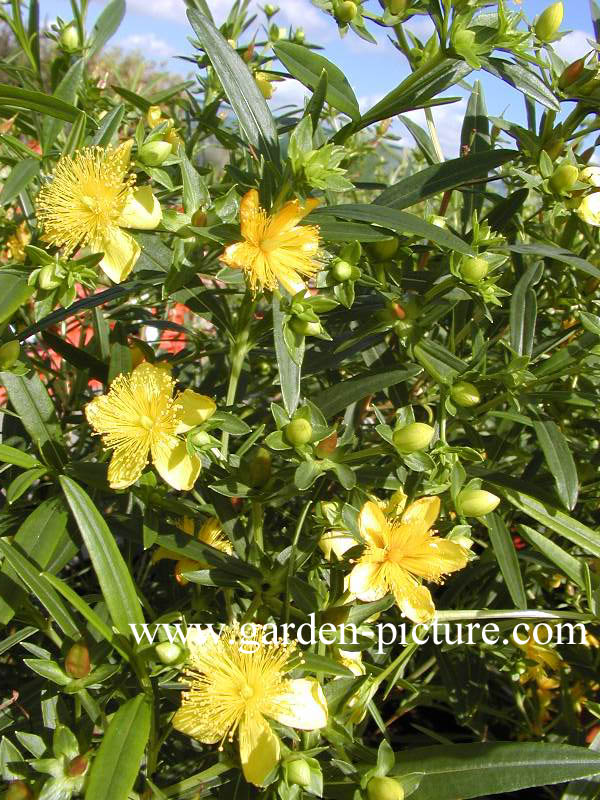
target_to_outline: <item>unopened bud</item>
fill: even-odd
[[[287,441],[294,446],[303,445],[307,443],[311,440],[313,431],[310,422],[303,418],[296,418],[286,425],[284,429],[284,434]]]
[[[311,772],[309,764],[302,758],[297,758],[286,765],[286,770],[287,780],[289,784],[304,787],[309,786],[311,781]]]
[[[141,346],[134,342],[129,346],[130,356],[131,354],[132,369],[134,369],[142,363],[145,359],[145,354]]]
[[[332,276],[336,282],[341,283],[350,279],[353,273],[354,267],[348,262],[344,260],[338,260],[333,264],[331,272]]]
[[[336,451],[338,439],[337,432],[334,431],[332,434],[319,442],[315,450],[316,454],[319,458],[327,458]]]
[[[34,796],[32,791],[28,785],[22,780],[18,780],[10,783],[3,796],[3,800],[32,800]]]
[[[206,212],[202,209],[197,209],[193,214],[191,218],[191,225],[195,227],[205,227],[207,222],[207,216]]]
[[[467,257],[462,260],[460,267],[460,273],[464,281],[471,284],[476,284],[483,280],[487,274],[489,269],[489,265],[485,259],[481,257]]]
[[[560,156],[564,149],[565,144],[565,140],[560,137],[556,137],[545,143],[543,148],[549,156],[553,161],[555,160]]]
[[[349,0],[344,0],[343,2],[339,2],[335,10],[335,17],[338,22],[342,24],[349,24],[356,16],[358,12],[356,3]]]
[[[175,565],[174,574],[176,581],[182,586],[188,585],[189,581],[184,577],[182,573],[195,571],[199,566],[199,562],[188,558],[182,558]]]
[[[402,786],[395,779],[388,777],[372,777],[367,786],[367,794],[368,800],[403,800],[404,796],[404,791]]]
[[[157,127],[161,122],[162,118],[162,113],[161,108],[157,105],[152,105],[148,110],[146,114],[146,119],[149,126],[151,128]]]
[[[79,32],[74,22],[62,29],[60,36],[60,45],[63,50],[67,52],[73,52],[79,49],[81,45],[81,42]]]
[[[323,534],[319,540],[318,545],[327,560],[331,560],[332,553],[336,556],[337,560],[341,560],[345,552],[358,544],[357,540],[348,533],[341,531],[331,531]]]
[[[159,166],[171,155],[172,149],[172,144],[166,141],[159,141],[146,142],[141,148],[139,152],[139,158],[145,165],[153,167]]]
[[[558,85],[561,90],[563,90],[569,87],[579,79],[583,73],[585,66],[586,57],[582,57],[568,65],[564,70],[559,78]]]
[[[0,370],[6,370],[11,368],[16,362],[20,354],[20,345],[17,340],[13,340],[0,345]]]
[[[183,651],[176,643],[167,641],[159,643],[155,647],[155,652],[160,662],[166,665],[171,665],[176,663],[181,659]]]
[[[403,14],[407,7],[408,0],[385,0],[385,5],[391,14],[396,15]]]
[[[38,275],[38,283],[41,288],[47,291],[50,291],[60,286],[62,281],[57,272],[57,266],[54,264],[48,264],[42,267]]]
[[[297,28],[294,34],[294,37],[295,41],[299,43],[303,43],[305,40],[305,32],[303,28]]]
[[[322,333],[322,327],[320,322],[310,321],[305,320],[295,316],[290,323],[291,328],[300,335],[305,336],[315,336]]]
[[[554,38],[559,29],[563,19],[564,9],[562,2],[555,2],[544,10],[540,15],[534,27],[535,33],[538,39],[543,42],[549,42]]]
[[[450,393],[452,399],[458,406],[465,407],[470,407],[478,405],[481,400],[481,396],[477,387],[472,383],[465,381],[459,381],[452,386]]]
[[[500,502],[500,498],[492,493],[481,489],[464,489],[457,495],[456,502],[457,509],[461,515],[479,517],[483,516],[494,511]]]
[[[430,443],[434,435],[434,428],[428,424],[416,422],[407,425],[395,431],[393,435],[393,441],[396,447],[403,453],[408,454],[425,449]]]
[[[211,442],[211,437],[206,431],[202,430],[197,430],[190,433],[188,438],[190,442],[194,447],[198,448],[207,447]]]
[[[280,9],[276,6],[272,4],[269,3],[264,6],[263,10],[267,17],[270,18],[276,14],[279,10]]]
[[[390,238],[378,241],[372,244],[371,249],[377,260],[382,261],[390,260],[396,253],[400,244],[396,237],[390,237]]]
[[[241,476],[243,483],[253,488],[258,488],[264,486],[270,478],[272,465],[272,458],[270,452],[262,446],[253,451],[242,463],[241,468]]]
[[[256,83],[264,98],[268,100],[272,97],[274,91],[271,82],[265,77],[263,73],[257,73],[255,77]]]
[[[570,191],[576,183],[579,175],[579,171],[577,167],[571,164],[562,164],[556,168],[550,179],[550,183],[552,190],[558,194]]]
[[[74,643],[69,650],[65,659],[65,670],[69,676],[75,679],[80,679],[88,676],[90,672],[91,668],[90,656],[88,648],[84,641]]]
[[[84,775],[89,765],[89,759],[84,755],[78,755],[70,761],[66,771],[67,776],[73,778]]]

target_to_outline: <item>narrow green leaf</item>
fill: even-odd
[[[39,173],[41,168],[41,161],[35,157],[26,158],[19,162],[14,166],[4,184],[0,193],[0,204],[7,205],[16,199],[21,192],[28,186]]]
[[[435,746],[404,751],[392,772],[397,776],[421,771],[423,775],[419,788],[410,796],[415,800],[451,800],[472,798],[517,791],[536,786],[545,786],[591,776],[600,773],[600,755],[584,748],[561,744],[521,742],[489,742],[479,743]]]
[[[533,547],[545,556],[563,573],[581,588],[585,590],[586,580],[584,566],[584,562],[574,557],[550,539],[527,525],[521,524],[519,527],[519,534]]]
[[[179,157],[181,161],[181,169],[183,184],[183,205],[186,213],[192,215],[198,210],[210,203],[210,198],[207,187],[205,182],[186,155],[184,147],[180,145],[179,150]]]
[[[442,345],[429,339],[421,339],[413,348],[414,357],[436,381],[445,384],[451,384],[459,374],[464,373],[468,368],[468,364],[455,356]]]
[[[519,355],[532,355],[537,309],[537,297],[532,287],[539,282],[543,273],[543,264],[533,264],[526,271],[516,284],[511,297],[510,308],[510,341],[512,349]]]
[[[554,94],[534,72],[524,66],[496,58],[491,58],[483,61],[483,69],[501,79],[535,101],[556,112],[560,111],[560,105]]]
[[[343,381],[317,394],[313,399],[314,404],[318,406],[326,418],[330,418],[346,408],[353,403],[358,401],[369,395],[374,394],[390,387],[411,379],[421,371],[420,367],[411,364],[408,368],[401,370],[391,370]]]
[[[33,468],[25,471],[15,478],[7,487],[6,494],[7,501],[9,505],[13,503],[23,495],[30,487],[33,483],[47,473],[47,468],[43,466]]]
[[[38,459],[31,455],[16,448],[4,444],[0,444],[0,462],[9,463],[26,469],[30,469],[41,465]]]
[[[535,242],[528,244],[514,244],[509,246],[509,250],[513,252],[529,255],[535,255],[545,258],[549,258],[559,262],[567,264],[578,270],[597,278],[600,278],[600,269],[584,259],[563,248],[540,242]]]
[[[553,421],[548,420],[544,421],[534,421],[533,426],[540,446],[544,454],[546,462],[555,482],[558,495],[564,506],[569,510],[573,510],[577,502],[579,487],[578,476],[574,460],[567,442],[557,425]]]
[[[498,514],[490,513],[485,519],[490,535],[492,546],[509,592],[516,608],[527,609],[527,600],[521,572],[519,566],[517,553],[509,531],[503,520]]]
[[[353,90],[343,72],[326,58],[304,46],[287,41],[282,41],[273,46],[274,51],[291,75],[313,91],[317,89],[321,80],[321,76],[324,71],[327,77],[326,101],[333,107],[346,114],[354,120],[360,119],[360,112],[358,102]]]
[[[0,105],[14,109],[34,111],[73,123],[77,120],[80,111],[72,105],[50,95],[4,84],[0,84]]]
[[[384,190],[374,201],[375,204],[397,209],[403,209],[442,192],[461,187],[470,182],[486,177],[490,171],[516,158],[519,152],[510,150],[495,150],[481,153],[475,153],[428,167],[405,178]]]
[[[86,62],[83,57],[76,60],[70,67],[53,93],[53,97],[57,98],[74,106],[76,100],[79,87],[83,78],[84,68]],[[43,152],[46,154],[50,151],[64,125],[64,121],[53,117],[45,117],[43,122],[41,139]]]
[[[111,0],[105,6],[94,24],[88,57],[89,58],[93,57],[117,31],[124,17],[126,10],[126,4],[125,0]]]
[[[39,567],[35,565],[18,550],[15,545],[11,545],[4,539],[0,537],[0,552],[38,600],[47,610],[56,623],[69,638],[78,638],[79,632],[77,623],[54,589],[45,578],[40,575]]]
[[[280,303],[278,298],[273,296],[273,322],[274,340],[283,400],[288,414],[292,415],[296,409],[299,401],[300,394],[301,366],[293,361],[286,346],[283,334],[283,315],[280,309]]]
[[[92,139],[91,144],[105,147],[109,145],[118,131],[120,125],[125,111],[125,106],[121,103],[105,115],[101,122],[99,127]]]
[[[142,757],[150,734],[151,714],[151,707],[146,695],[141,694],[122,705],[111,719],[92,764],[84,800],[127,800],[138,773]]]
[[[279,148],[276,125],[266,102],[247,66],[209,19],[194,9],[189,9],[187,13],[191,24],[202,46],[206,51],[221,82],[228,99],[237,115],[241,130],[246,140],[261,153],[277,162],[279,161]]]
[[[70,508],[76,521],[88,551],[114,625],[125,637],[130,635],[130,623],[142,624],[144,619],[131,574],[103,517],[85,491],[71,479],[65,476],[60,476],[60,483]]]

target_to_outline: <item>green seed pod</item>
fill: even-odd
[[[302,445],[309,442],[313,433],[311,424],[305,418],[296,418],[286,425],[284,429],[284,434],[287,441],[294,446]]]
[[[275,15],[278,11],[278,7],[274,5],[269,3],[264,6],[264,11],[267,17],[269,18]]]
[[[481,257],[467,257],[462,260],[460,267],[460,273],[464,281],[470,284],[476,284],[482,281],[487,275],[489,268],[487,261]]]
[[[303,43],[305,40],[305,32],[303,28],[298,28],[294,33],[294,40],[299,43]]]
[[[316,454],[319,458],[326,458],[333,454],[337,448],[338,436],[336,432],[333,432],[332,434],[319,442],[315,450]]]
[[[197,227],[205,227],[207,222],[207,216],[206,212],[202,209],[197,209],[194,213],[191,218],[191,222],[192,226]]]
[[[370,249],[375,257],[379,261],[384,261],[388,260],[394,256],[398,250],[399,246],[399,240],[395,237],[390,237],[390,238],[373,243]]]
[[[374,777],[369,782],[367,786],[367,794],[368,800],[403,800],[404,796],[404,791],[402,786],[395,779],[388,777]]]
[[[205,447],[211,443],[211,437],[206,431],[202,430],[198,430],[190,433],[189,436],[189,440],[192,445],[197,448]]]
[[[178,662],[181,658],[183,653],[182,648],[175,643],[166,641],[160,643],[155,646],[155,653],[160,662],[166,665],[172,665]]]
[[[292,330],[296,333],[303,336],[314,336],[319,335],[322,331],[322,325],[318,322],[304,320],[298,317],[293,317],[290,323]]]
[[[499,497],[485,490],[479,489],[464,489],[458,495],[456,501],[456,507],[460,514],[466,516],[480,517],[492,512],[496,509],[500,502]]]
[[[559,78],[558,85],[561,90],[563,90],[569,87],[579,79],[584,72],[586,56],[573,62],[566,67]]]
[[[332,276],[336,282],[343,283],[351,278],[355,267],[345,260],[339,260],[333,263],[331,272]]]
[[[242,461],[240,472],[240,476],[245,484],[253,488],[258,488],[264,486],[270,478],[272,465],[272,460],[270,452],[262,447],[260,447],[250,453],[248,457]]]
[[[20,345],[17,340],[13,340],[0,345],[0,369],[5,370],[10,369],[16,362],[20,354]]]
[[[146,143],[141,148],[139,152],[139,158],[145,165],[153,167],[161,165],[171,154],[172,147],[169,142],[159,140]]]
[[[90,655],[86,643],[82,640],[73,644],[69,650],[65,659],[65,670],[69,676],[75,679],[80,679],[88,676],[91,669]]]
[[[80,48],[81,44],[79,33],[75,24],[71,23],[62,29],[60,36],[59,43],[61,48],[67,52],[74,52]]]
[[[338,23],[345,24],[350,23],[357,15],[358,11],[356,3],[349,0],[345,0],[338,4],[335,10],[335,17]]]
[[[61,285],[62,281],[58,276],[56,266],[55,264],[48,264],[42,267],[38,275],[38,283],[41,288],[48,291],[55,289]]]
[[[564,9],[562,2],[555,2],[544,10],[540,15],[534,27],[535,33],[538,39],[543,42],[549,42],[554,38],[559,29],[563,19]]]
[[[470,407],[478,405],[481,400],[481,396],[477,387],[472,383],[465,381],[459,381],[452,386],[450,393],[452,399],[458,406],[465,407]]]
[[[385,7],[389,10],[391,14],[396,15],[402,14],[406,9],[408,4],[408,0],[385,0]]]
[[[32,800],[34,796],[32,791],[26,783],[21,780],[17,780],[10,783],[3,796],[3,800]]]
[[[576,183],[580,172],[576,166],[569,164],[562,164],[556,168],[550,180],[551,189],[558,194],[561,194],[570,191]]]
[[[309,786],[311,781],[311,772],[309,764],[302,758],[296,758],[286,764],[286,772],[287,780],[290,785],[297,785],[303,787]]]
[[[396,447],[403,453],[407,454],[419,451],[425,449],[430,443],[434,434],[434,428],[428,424],[416,422],[407,425],[395,431],[393,435],[393,441]]]

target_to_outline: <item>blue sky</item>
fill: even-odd
[[[387,42],[383,29],[377,28],[378,46],[368,44],[351,34],[340,40],[336,24],[307,0],[279,0],[280,12],[275,19],[282,25],[303,25],[308,40],[324,46],[324,54],[345,72],[363,107],[368,107],[397,85],[407,73],[404,58]],[[192,52],[187,37],[190,33],[183,0],[127,0],[128,11],[121,27],[112,42],[123,47],[141,50],[147,57],[163,63],[172,71],[189,72],[189,64],[177,60],[174,56]],[[593,36],[588,0],[566,0],[562,30],[571,31],[556,47],[561,56],[569,61],[577,59],[590,49],[585,39]],[[518,121],[523,121],[523,100],[519,93],[484,73],[471,75],[482,79],[489,113]],[[433,112],[444,151],[449,155],[456,154],[466,99],[459,103],[442,107]],[[271,102],[275,107],[301,99],[303,88],[292,81],[279,85]],[[49,22],[59,15],[64,19],[70,19],[70,3],[66,0],[40,0],[41,13]],[[520,3],[508,0],[507,6],[513,10],[521,9],[530,21],[549,4],[552,0],[524,0]],[[218,21],[230,4],[229,0],[207,0]],[[90,2],[90,24],[105,4],[100,0]],[[379,7],[376,0],[368,0],[367,7]],[[421,121],[420,112],[414,112],[415,121]],[[415,27],[415,33],[424,32],[422,25]],[[454,96],[465,93],[453,90],[449,93]]]

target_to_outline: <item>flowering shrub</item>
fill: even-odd
[[[557,1],[532,21],[500,0],[313,0],[347,34],[376,44],[388,35],[410,74],[371,108],[362,110],[345,76],[299,28],[281,29],[272,4],[253,14],[237,1],[219,29],[205,0],[186,0],[195,51],[193,77],[169,88],[108,85],[90,68],[124,17],[125,0],[110,0],[92,25],[86,21],[87,2],[72,2],[74,19],[40,32],[38,2],[3,4],[0,16],[21,48],[0,88],[0,340],[2,509],[0,513],[1,775],[5,800],[171,800],[207,797],[230,799],[445,800],[502,795],[595,798],[600,771],[598,463],[600,227],[600,168],[594,164],[600,85],[596,45],[570,65],[557,55],[564,5]],[[456,101],[446,90],[470,87],[458,158],[444,159],[431,108]],[[524,100],[526,122],[489,117],[478,75],[483,70]],[[307,88],[304,106],[276,111],[278,82],[291,76]],[[421,42],[410,25],[416,17],[430,20],[431,36]],[[415,146],[400,147],[398,118],[407,125]],[[424,109],[427,129],[405,113]],[[593,23],[600,30],[600,11],[592,1]]]

